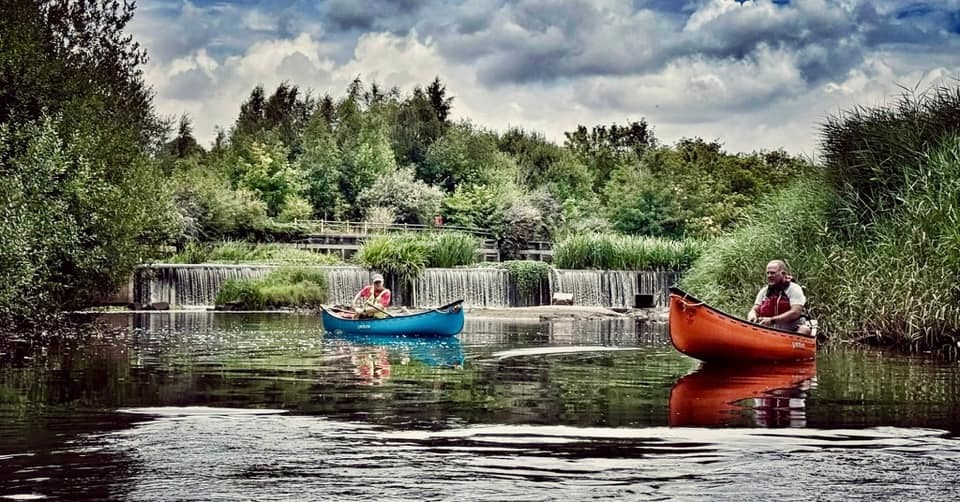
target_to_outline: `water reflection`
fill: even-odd
[[[670,426],[718,426],[741,425],[768,427],[806,427],[806,400],[809,390],[816,384],[816,362],[810,361],[797,363],[752,365],[716,365],[704,364],[696,371],[679,379],[671,390],[669,401],[670,417],[669,422]]]
[[[353,367],[353,372],[364,384],[380,384],[390,379],[392,372],[391,358],[401,364],[421,363],[429,367],[450,368],[458,369],[463,367],[464,361],[463,349],[457,337],[443,337],[439,338],[394,336],[363,334],[337,334],[326,332],[325,343],[333,354],[348,358]]]

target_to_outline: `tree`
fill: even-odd
[[[396,122],[391,135],[393,147],[399,163],[403,165],[412,164],[417,167],[418,172],[422,172],[428,149],[434,142],[444,134],[445,128],[444,123],[439,118],[430,100],[420,87],[415,87],[411,96],[400,104]]]
[[[412,168],[402,168],[392,173],[378,178],[372,184],[361,191],[357,199],[357,204],[369,220],[371,211],[375,212],[384,208],[391,210],[396,220],[402,223],[427,224],[432,221],[433,216],[438,213],[443,195],[441,191],[416,179]]]
[[[0,143],[0,171],[5,179],[0,205],[0,257],[4,285],[30,285],[35,296],[0,296],[0,317],[21,321],[80,306],[94,294],[111,289],[128,278],[134,265],[150,258],[178,231],[167,185],[151,155],[158,152],[166,127],[154,112],[151,91],[143,82],[141,66],[147,55],[124,30],[133,15],[134,4],[102,1],[42,0],[13,0],[4,3],[4,15],[0,17]],[[34,228],[24,233],[24,223]]]
[[[431,106],[437,119],[442,123],[446,123],[449,117],[454,97],[446,97],[446,88],[441,82],[438,75],[431,84],[427,88],[427,94]]]
[[[656,139],[651,128],[643,118],[638,122],[634,121],[624,126],[613,125],[609,126],[595,126],[590,130],[579,124],[575,131],[565,133],[565,146],[586,164],[593,175],[593,186],[595,191],[600,192],[614,170],[626,164],[637,163],[647,150],[656,146]]]
[[[178,132],[175,138],[167,144],[167,153],[175,159],[183,159],[194,155],[203,154],[203,149],[193,136],[189,117],[186,115],[182,115],[179,122]]]
[[[343,165],[341,156],[326,116],[319,113],[314,115],[304,134],[302,155],[297,159],[298,171],[304,174],[306,185],[306,196],[311,205],[315,214],[325,219],[338,219],[343,216],[345,202],[340,190]]]

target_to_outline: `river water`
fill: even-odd
[[[629,320],[522,322],[488,319],[470,313],[463,334],[443,341],[323,336],[318,319],[307,315],[184,312],[99,315],[89,327],[38,341],[13,338],[0,339],[0,500],[664,500],[740,500],[959,499],[960,491],[960,367],[954,363],[860,349],[821,351],[815,364],[725,368],[704,367],[672,349],[663,326]]]

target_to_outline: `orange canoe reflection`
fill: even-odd
[[[742,425],[768,427],[805,425],[805,401],[807,392],[815,382],[816,366],[814,360],[795,363],[783,364],[743,365],[737,366],[704,364],[698,370],[679,379],[672,388],[669,402],[670,426],[719,426]]]

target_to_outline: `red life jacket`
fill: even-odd
[[[787,282],[782,286],[767,286],[766,297],[761,303],[758,309],[759,316],[764,317],[772,317],[788,311],[790,308],[790,302],[786,292],[787,288],[791,285],[791,282]]]

